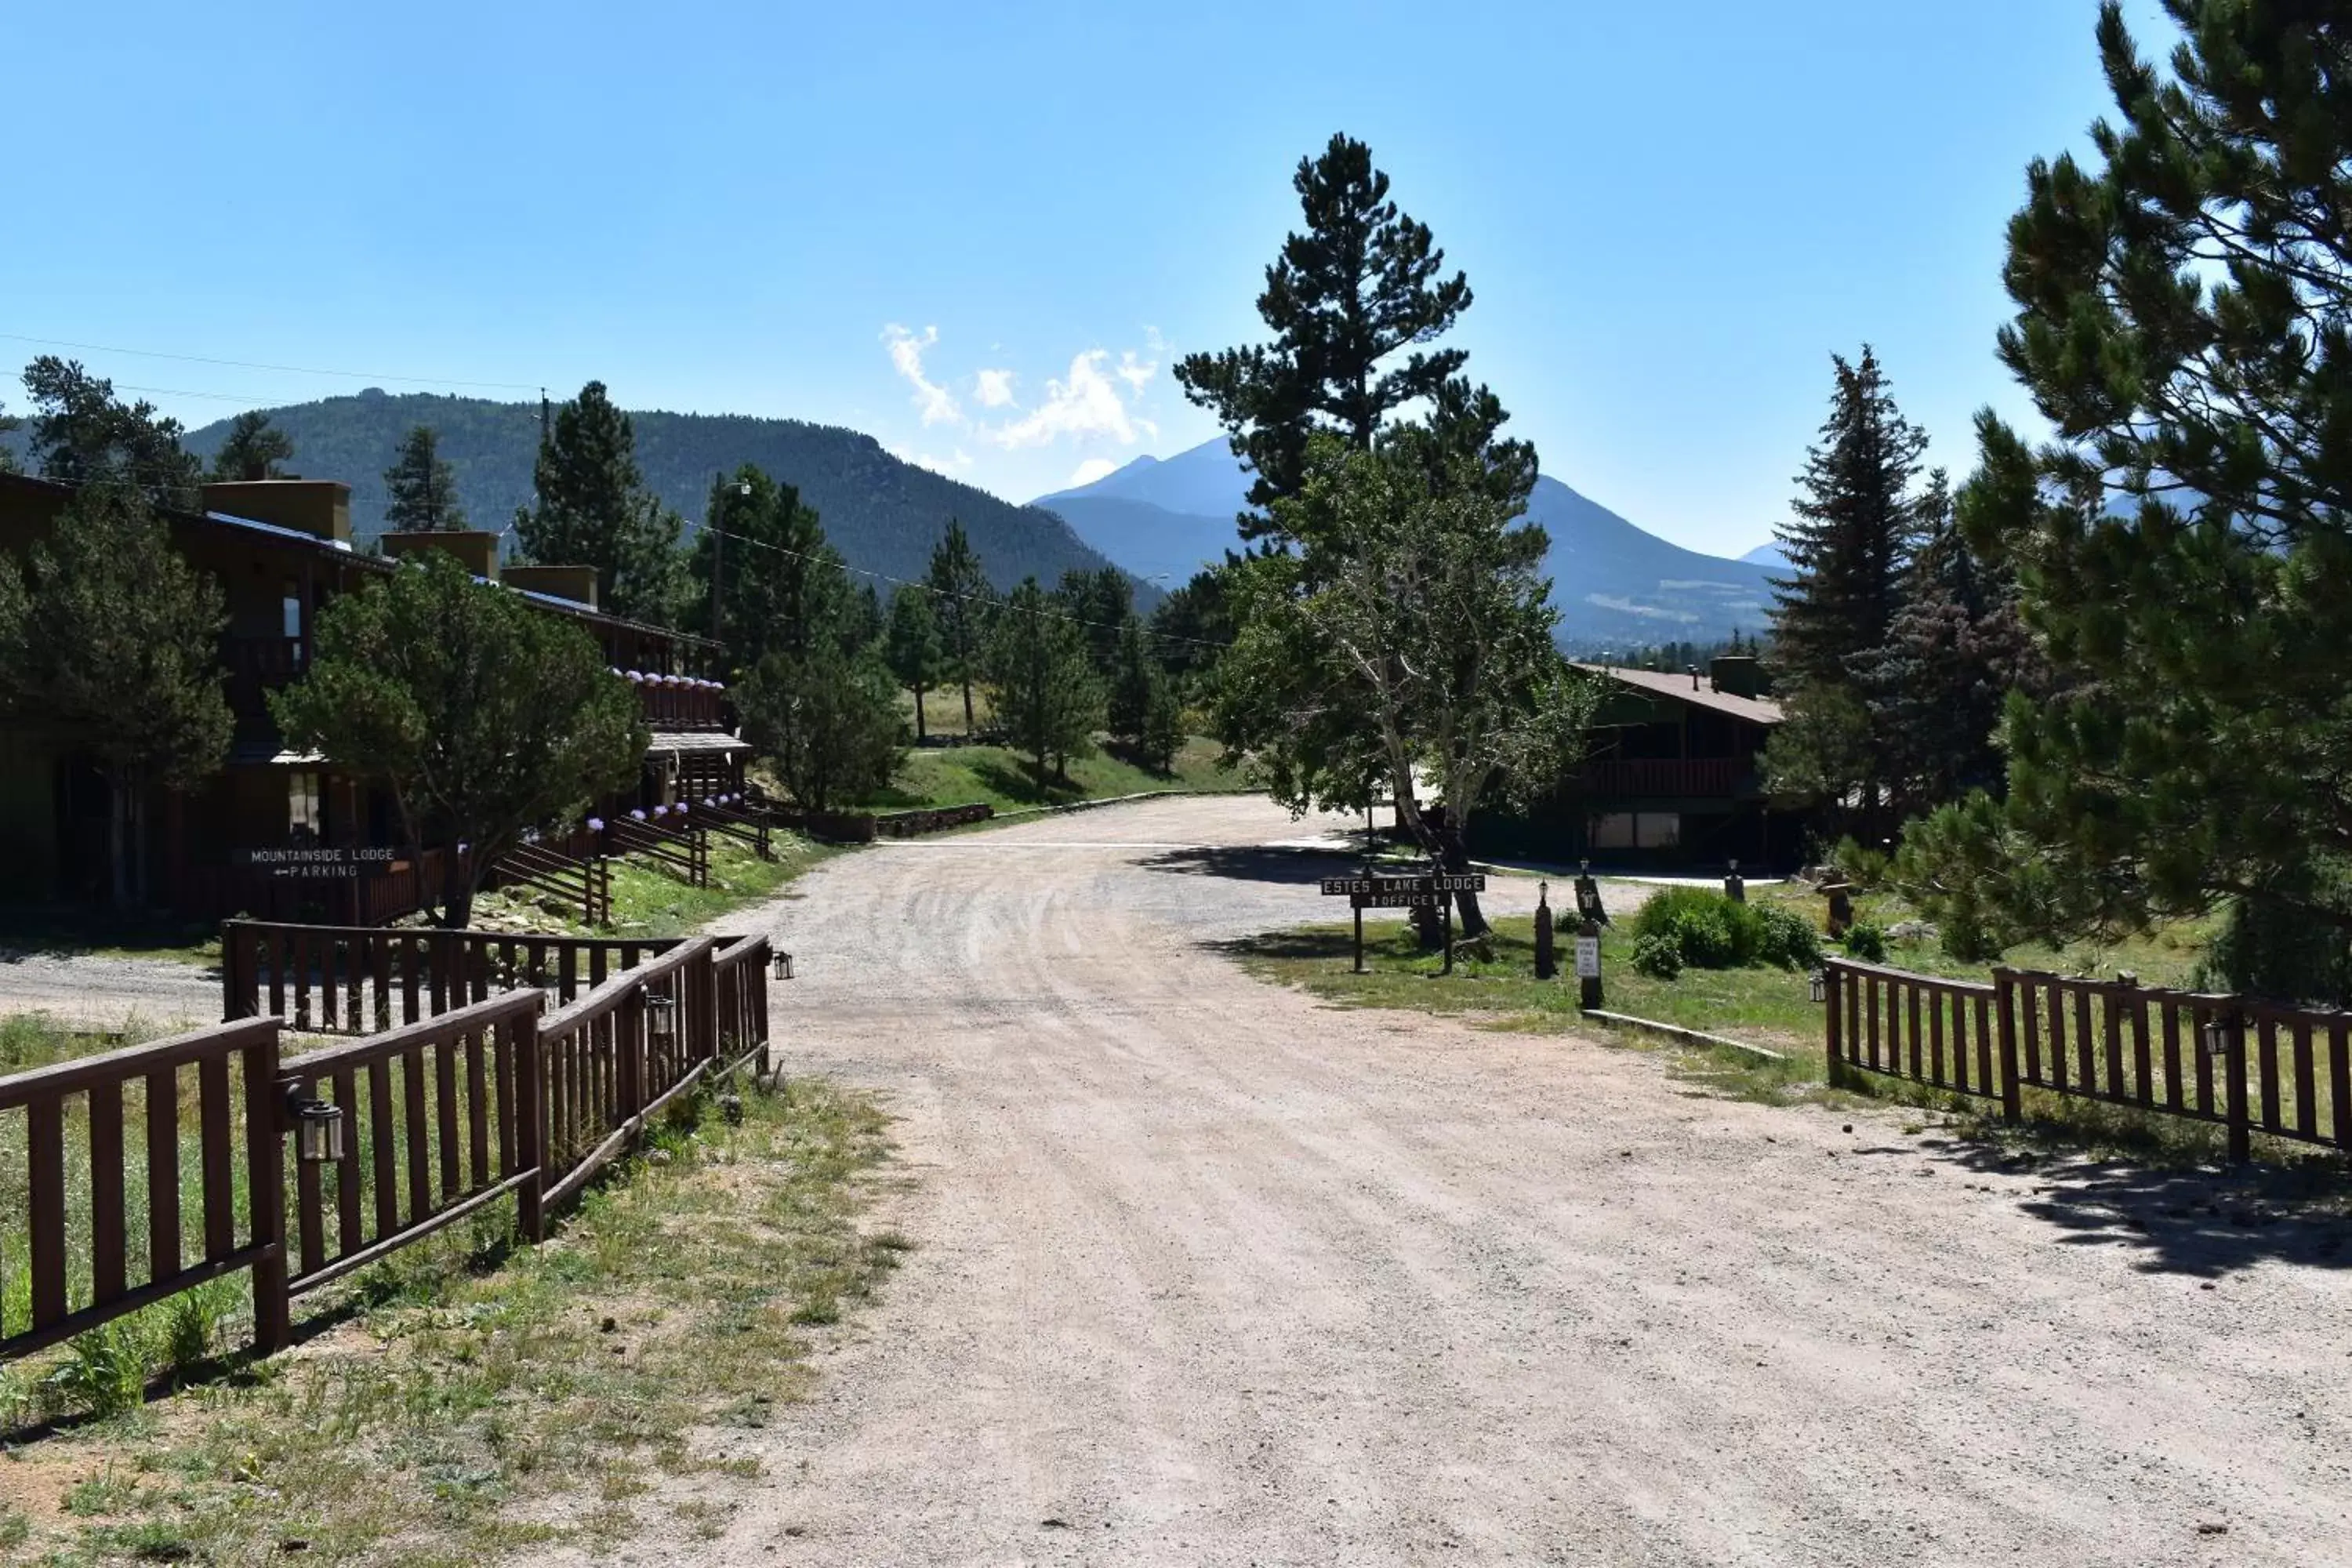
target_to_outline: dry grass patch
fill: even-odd
[[[556,1542],[604,1550],[655,1517],[662,1480],[692,1477],[696,1506],[721,1518],[748,1467],[711,1451],[704,1436],[752,1423],[806,1393],[812,1323],[829,1322],[867,1299],[901,1257],[903,1242],[858,1229],[886,1151],[885,1119],[869,1099],[809,1079],[741,1096],[741,1121],[678,1120],[590,1194],[555,1239],[538,1248],[512,1247],[504,1218],[396,1256],[313,1310],[297,1352],[102,1422],[43,1436],[0,1459],[0,1499],[30,1500],[0,1518],[0,1543],[63,1565],[135,1560],[362,1562],[416,1565],[491,1561],[522,1546]]]

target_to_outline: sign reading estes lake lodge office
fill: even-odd
[[[284,847],[234,849],[231,859],[236,866],[280,877],[301,879],[345,879],[388,871],[399,852],[391,847]]]
[[[1355,908],[1405,908],[1437,905],[1443,894],[1485,891],[1486,879],[1483,874],[1454,874],[1357,877],[1323,879],[1320,890],[1324,896],[1349,896]]]

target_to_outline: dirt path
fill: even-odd
[[[791,1065],[879,1087],[902,1119],[903,1163],[921,1179],[887,1217],[918,1243],[905,1270],[830,1352],[818,1401],[732,1442],[767,1478],[716,1541],[640,1541],[627,1556],[735,1563],[2319,1563],[2352,1561],[2352,1292],[2326,1240],[2147,1211],[2147,1232],[2126,1228],[2107,1191],[1979,1169],[1902,1134],[1892,1115],[1857,1121],[1693,1098],[1642,1055],[1391,1014],[1337,1011],[1249,980],[1205,943],[1324,913],[1312,866],[1247,849],[1301,831],[1256,802],[1174,800],[858,855],[820,869],[774,915],[803,978],[779,991],[779,1033]]]

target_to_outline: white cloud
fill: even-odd
[[[1089,485],[1115,472],[1118,465],[1108,458],[1098,457],[1086,459],[1071,473],[1065,489],[1077,489]]]
[[[987,408],[997,408],[1012,405],[1014,401],[1013,386],[1016,374],[1009,369],[982,369],[975,374],[974,397],[981,405]]]
[[[886,324],[882,335],[894,367],[914,388],[913,399],[919,411],[922,424],[927,426],[940,423],[961,423],[963,416],[949,389],[926,379],[922,362],[924,353],[940,341],[936,326],[927,326],[920,337],[898,323]]]
[[[1157,371],[1157,362],[1139,362],[1133,350],[1122,353],[1120,363],[1113,373],[1130,388],[1130,395],[1139,395]]]
[[[1048,445],[1064,437],[1107,437],[1123,445],[1131,445],[1143,436],[1158,434],[1154,424],[1131,415],[1113,378],[1125,382],[1132,391],[1141,384],[1129,373],[1134,358],[1130,353],[1118,368],[1107,372],[1108,352],[1098,349],[1078,353],[1070,363],[1067,380],[1048,379],[1045,400],[1025,417],[1003,426],[982,428],[982,437],[1008,449]],[[1138,366],[1148,380],[1150,369]]]
[[[944,458],[919,452],[903,443],[887,447],[889,453],[901,460],[944,476],[954,477],[971,468],[975,459],[961,447],[954,448],[950,456]]]

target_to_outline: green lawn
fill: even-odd
[[[1041,785],[1028,759],[1000,746],[920,748],[910,752],[889,789],[847,808],[882,812],[946,806],[984,802],[1003,811],[1160,791],[1240,789],[1236,776],[1215,766],[1223,747],[1205,737],[1191,738],[1167,775],[1148,771],[1109,751],[1070,762],[1068,784],[1048,778]]]
[[[600,934],[664,937],[689,934],[732,911],[772,896],[794,879],[840,851],[791,833],[778,832],[771,838],[776,859],[763,862],[751,850],[721,835],[711,833],[709,885],[698,889],[666,868],[642,858],[618,858],[612,862],[613,926]],[[552,898],[530,888],[508,888],[478,899],[473,923],[477,927],[577,935],[593,934],[579,921],[577,909],[560,909]]]

